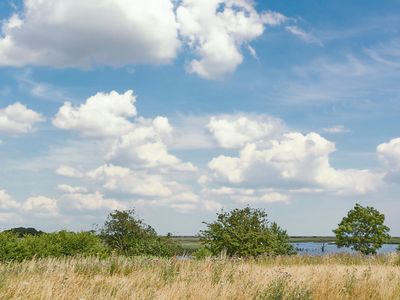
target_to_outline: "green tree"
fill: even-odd
[[[4,231],[7,232],[11,232],[16,234],[20,237],[22,237],[26,235],[39,235],[44,233],[43,231],[37,230],[34,228],[30,227],[24,228],[26,227],[19,227],[15,228],[12,228]]]
[[[170,235],[165,237],[158,236],[155,230],[150,226],[144,223],[143,220],[136,218],[134,210],[124,210],[122,211],[116,210],[111,212],[100,231],[100,236],[109,249],[121,255],[132,256],[142,255],[165,256],[170,256],[177,255],[181,250],[180,245],[173,240]]]
[[[354,250],[367,255],[370,254],[376,254],[377,251],[390,237],[388,233],[390,229],[384,224],[385,216],[377,210],[372,207],[364,207],[357,203],[354,208],[348,212],[347,216],[342,219],[337,229],[333,230],[336,236],[336,243],[338,247],[349,247]]]
[[[226,251],[227,256],[250,257],[255,257],[263,254],[272,255],[281,255],[294,253],[293,247],[289,242],[289,237],[286,232],[279,227],[276,223],[270,223],[264,210],[247,207],[242,209],[235,209],[230,212],[223,212],[217,213],[217,220],[211,223],[203,222],[207,225],[207,229],[200,232],[200,240],[209,251],[214,255],[218,255],[222,251]]]

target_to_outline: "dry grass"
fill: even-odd
[[[104,259],[91,258],[47,259],[8,264],[0,264],[0,299],[161,299],[322,299],[400,299],[400,256],[394,254],[389,256],[381,256],[374,258],[346,255],[318,257],[290,257],[268,258],[257,260],[207,260],[203,261],[183,260],[164,260],[140,258],[130,259],[119,257]]]

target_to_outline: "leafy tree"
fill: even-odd
[[[385,216],[372,207],[364,207],[357,203],[354,208],[348,212],[347,216],[342,219],[337,229],[333,230],[336,236],[336,243],[338,247],[349,247],[354,250],[367,255],[370,254],[376,254],[377,251],[390,237],[388,233],[390,229],[384,224]]]
[[[235,209],[230,212],[223,212],[217,213],[217,220],[211,223],[203,222],[207,225],[207,229],[200,232],[200,240],[210,252],[214,255],[220,254],[224,250],[228,256],[250,257],[255,257],[262,254],[273,255],[281,255],[294,253],[293,247],[289,242],[289,237],[286,232],[279,227],[276,223],[270,223],[267,219],[267,215],[264,210],[247,207],[243,209]]]
[[[25,235],[39,235],[45,233],[42,231],[34,229],[36,228],[28,227],[19,227],[15,228],[12,228],[4,231],[7,232],[11,232],[16,234],[20,237],[22,237]]]
[[[100,231],[101,238],[110,249],[121,255],[133,256],[142,255],[167,256],[172,256],[178,254],[181,250],[180,245],[173,240],[170,235],[164,237],[158,236],[155,230],[150,226],[145,224],[143,220],[136,218],[134,210],[124,210],[122,211],[116,210],[111,212]]]

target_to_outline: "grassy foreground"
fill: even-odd
[[[42,259],[16,263],[0,264],[0,299],[171,299],[343,299],[400,299],[400,255],[392,254],[383,256],[369,257],[350,255],[320,256],[299,256],[268,258],[253,260],[230,260],[226,259],[197,261],[193,260],[160,259],[112,257],[104,259],[90,258]]]

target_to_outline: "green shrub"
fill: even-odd
[[[212,256],[212,255],[211,251],[204,247],[199,248],[199,249],[192,253],[192,257],[197,260],[202,260]]]
[[[211,223],[206,223],[207,229],[200,232],[200,240],[207,249],[214,255],[218,255],[225,252],[227,256],[249,257],[256,257],[260,255],[282,255],[295,253],[293,247],[289,242],[289,237],[286,232],[279,227],[276,223],[270,223],[267,219],[267,215],[264,210],[247,207],[243,209],[235,209],[228,213],[223,211],[217,214],[217,220]]]
[[[255,297],[255,299],[260,300],[312,300],[312,295],[311,290],[305,286],[301,284],[294,282],[290,275],[284,272],[271,282],[260,294]]]
[[[134,210],[126,210],[122,211],[116,210],[114,212],[110,213],[104,225],[100,231],[100,235],[108,249],[120,255],[131,256],[148,255],[153,256],[170,257],[178,254],[182,252],[182,247],[168,235],[165,237],[158,236],[156,232],[151,226],[147,225],[140,219],[136,218]]]
[[[102,244],[100,238],[92,233],[86,232],[77,232],[79,233],[64,231],[52,233],[46,233],[34,236],[32,235],[26,235],[21,238],[16,234],[11,232],[4,232],[0,233],[0,261],[19,261],[27,259],[49,257],[59,257],[79,255],[82,256],[106,255],[106,249]]]

